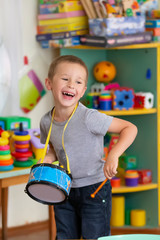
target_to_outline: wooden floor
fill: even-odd
[[[49,231],[47,230],[42,230],[44,231],[40,231],[28,234],[18,236],[12,237],[8,237],[8,240],[49,240]]]

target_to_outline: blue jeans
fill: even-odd
[[[100,183],[92,185],[79,188],[72,188],[68,199],[65,203],[58,205],[54,205],[56,223],[57,231],[57,239],[79,239],[83,236],[83,239],[96,239],[99,237],[106,236],[110,235],[110,228],[111,206],[111,196],[112,198],[110,181],[108,180],[104,186],[100,190],[96,195],[95,198],[91,198],[91,194],[96,190]]]

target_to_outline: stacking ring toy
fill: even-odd
[[[18,145],[20,144],[15,144],[15,148],[20,149],[28,148],[27,149],[29,148],[29,144],[22,144]]]
[[[24,157],[26,158],[16,158],[16,161],[27,161],[28,159],[28,157]]]
[[[5,166],[12,165],[14,161],[12,160],[14,159],[11,159],[7,160],[0,160],[0,166]]]
[[[18,152],[27,152],[28,150],[28,148],[20,149],[16,148],[15,151]]]
[[[28,144],[29,144],[29,141],[15,141],[14,143],[19,145]]]
[[[12,158],[11,154],[6,154],[8,155],[3,155],[1,156],[0,154],[0,160],[8,160]]]
[[[0,150],[0,155],[5,155],[10,154],[10,150]]]
[[[22,158],[20,157],[24,158],[22,157],[28,157],[28,158],[32,156],[32,152],[30,151],[28,151],[24,153],[14,152],[11,154],[16,158]]]
[[[3,145],[5,146],[0,146],[0,150],[3,150],[1,151],[5,150],[9,150],[10,148],[10,146],[8,145]]]
[[[20,132],[16,132],[13,134],[20,136],[24,136],[29,134],[29,132],[27,131],[18,131]]]
[[[20,136],[13,134],[13,139],[16,141],[27,141],[31,139],[31,136],[30,135]]]
[[[33,165],[32,161],[30,160],[28,160],[23,162],[15,161],[14,162],[14,166],[17,167],[29,167]]]
[[[6,138],[0,138],[0,145],[3,146],[8,144],[9,142],[10,141]]]
[[[0,171],[8,171],[12,170],[14,166],[13,165],[9,165],[7,166],[0,166]]]

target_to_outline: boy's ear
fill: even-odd
[[[85,87],[83,92],[81,96],[81,99],[85,93],[87,89],[87,87]]]
[[[47,90],[51,90],[52,89],[50,80],[47,78],[45,80],[45,85],[47,89]]]

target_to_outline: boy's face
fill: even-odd
[[[61,62],[57,67],[53,79],[46,79],[46,86],[48,90],[51,90],[54,98],[55,104],[55,106],[64,107],[75,107],[75,106],[79,100],[84,94],[86,90],[87,75],[86,72],[85,68],[79,64],[75,63],[65,62]]]

